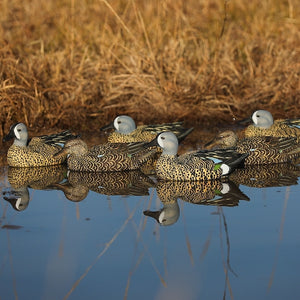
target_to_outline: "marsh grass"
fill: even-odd
[[[139,122],[160,122],[182,120],[194,125],[224,124],[232,122],[234,118],[246,117],[257,108],[269,109],[276,117],[300,117],[299,61],[300,53],[300,8],[295,0],[238,1],[218,0],[207,1],[135,0],[55,0],[49,1],[29,0],[2,0],[0,4],[0,84],[1,132],[6,131],[13,122],[22,121],[35,128],[70,128],[83,131],[96,129],[119,114],[129,114]]]

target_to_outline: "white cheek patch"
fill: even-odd
[[[14,131],[15,137],[20,140],[20,134],[15,126]]]
[[[157,143],[158,141],[158,144],[162,149],[164,145],[162,140],[161,137],[159,137]]]
[[[165,220],[165,213],[163,210],[159,216],[159,223],[162,224]]]
[[[119,131],[118,116],[114,121],[114,126],[117,131]]]
[[[257,119],[256,113],[254,113],[252,117],[252,119],[255,125],[256,123],[257,125],[258,120]]]
[[[22,205],[21,201],[22,203],[22,198],[18,198],[16,202],[15,206],[17,210],[21,210]]]
[[[230,169],[230,167],[228,165],[224,164],[222,164],[220,168],[222,169],[222,175],[227,175],[229,173]]]

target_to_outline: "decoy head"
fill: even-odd
[[[156,220],[160,225],[164,226],[168,226],[173,224],[176,223],[180,215],[180,209],[178,204],[176,200],[174,202],[167,204],[165,204],[163,208],[161,210],[157,211],[153,211],[147,210],[143,212],[143,214]]]
[[[62,150],[58,151],[54,156],[61,156],[75,154],[73,155],[80,156],[86,154],[88,151],[88,147],[86,143],[81,139],[79,138],[75,138],[77,139],[73,139],[66,142]]]
[[[238,141],[238,138],[235,132],[231,130],[227,130],[218,134],[215,138],[204,145],[205,149],[222,148],[224,148],[235,147]]]
[[[26,209],[27,208],[30,201],[30,197],[29,192],[27,187],[20,187],[9,192],[3,193],[3,199],[9,202],[15,210],[20,211],[22,211]]]
[[[178,139],[175,134],[169,131],[167,131],[158,134],[155,139],[154,139],[145,145],[145,147],[150,148],[148,147],[159,146],[163,151],[162,155],[176,155],[178,150]]]
[[[26,125],[23,123],[16,123],[10,127],[10,130],[8,134],[3,138],[3,142],[5,142],[11,140],[13,137],[14,139],[14,144],[18,146],[23,146],[24,148],[27,144],[28,138],[28,133]]]
[[[253,113],[252,118],[253,121],[255,126],[260,128],[264,128],[266,129],[272,126],[274,122],[272,115],[269,111],[263,110],[258,110]]]
[[[124,134],[128,134],[135,130],[136,129],[136,125],[134,121],[131,117],[125,115],[121,115],[121,116],[116,117],[113,122],[110,123],[101,128],[101,131],[103,131],[111,128],[116,130],[119,133]]]

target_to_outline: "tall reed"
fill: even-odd
[[[54,0],[50,1],[28,0],[2,0],[0,4],[0,85],[1,131],[6,131],[13,122],[22,121],[35,128],[66,127],[83,130],[94,130],[118,114],[129,114],[139,122],[159,122],[184,120],[188,123],[206,126],[213,123],[229,123],[235,118],[247,117],[254,110],[260,108],[268,109],[277,117],[300,117],[299,59],[300,39],[300,8],[296,0],[237,1],[221,0],[204,1],[194,0],[185,1],[157,0]]]

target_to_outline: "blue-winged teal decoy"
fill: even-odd
[[[149,150],[144,148],[144,142],[130,143],[108,143],[94,146],[89,149],[86,143],[80,139],[74,139],[67,142],[64,148],[54,156],[57,157],[68,155],[67,162],[69,169],[75,171],[100,172],[106,172],[130,170],[138,169],[158,151],[154,148]]]
[[[115,130],[108,136],[108,141],[112,143],[125,143],[145,141],[148,142],[155,138],[158,133],[165,131],[170,131],[174,133],[178,138],[181,142],[188,134],[192,132],[193,128],[187,129],[183,127],[182,122],[167,123],[163,124],[149,125],[141,125],[137,127],[134,121],[130,116],[122,115],[115,118],[113,122],[101,128],[102,131],[106,130],[110,128]]]
[[[292,162],[297,159],[300,155],[300,143],[297,142],[295,137],[284,137],[262,136],[255,136],[246,138],[239,140],[235,132],[229,130],[220,133],[211,141],[206,144],[204,148],[214,149],[223,148],[221,149],[233,148],[239,153],[248,153],[249,155],[244,162],[245,165],[258,164],[269,164],[287,162]]]
[[[207,151],[196,151],[184,154],[180,156],[177,155],[178,145],[178,140],[175,134],[171,132],[164,132],[157,135],[155,139],[148,143],[147,147],[151,147],[157,145],[161,147],[163,151],[156,164],[156,175],[161,179],[175,181],[187,181],[210,180],[216,179],[228,174],[246,158],[249,154],[242,154],[229,150]]]
[[[35,137],[28,139],[28,133],[26,125],[22,123],[17,123],[11,126],[9,134],[5,136],[3,140],[4,142],[14,138],[14,142],[13,143],[8,150],[7,155],[7,161],[9,166],[16,167],[28,167],[47,166],[59,164],[63,163],[66,159],[66,156],[53,157],[53,153],[54,154],[61,150],[65,142],[76,137],[77,136],[72,135],[70,131],[64,131],[60,133]]]
[[[253,113],[252,118],[253,124],[248,126],[245,130],[245,137],[264,136],[287,137],[296,137],[299,142],[300,139],[300,119],[288,120],[290,119],[280,120],[273,120],[273,116],[269,111],[263,110],[258,110]]]

